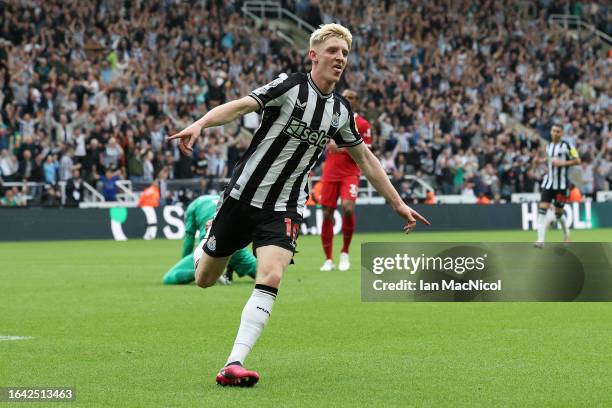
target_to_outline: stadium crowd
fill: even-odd
[[[59,182],[66,182],[67,205],[76,205],[83,198],[83,181],[97,186],[109,201],[118,194],[115,181],[126,178],[145,185],[165,179],[201,179],[199,192],[218,190],[249,143],[248,135],[259,126],[255,112],[232,125],[205,130],[191,157],[187,157],[165,139],[213,107],[247,93],[283,72],[309,71],[307,55],[287,45],[265,22],[260,28],[240,13],[240,1],[77,1],[53,0],[49,1],[0,2],[0,180],[5,182],[39,181],[44,187],[5,187],[0,205],[26,205],[25,196],[34,197],[33,203],[59,205]],[[533,157],[543,154],[543,142],[552,123],[560,123],[584,160],[574,179],[586,196],[611,187],[612,140],[609,121],[612,116],[611,62],[596,41],[587,43],[547,24],[547,15],[569,9],[605,30],[610,30],[609,6],[601,3],[542,0],[532,3],[508,1],[380,1],[348,0],[329,2],[283,1],[284,5],[313,24],[336,21],[348,26],[354,34],[353,49],[340,88],[354,88],[360,95],[359,112],[374,125],[374,150],[399,190],[412,197],[403,176],[412,173],[429,182],[441,194],[485,195],[494,200],[506,199],[514,192],[535,192],[546,167],[534,165]],[[178,198],[165,190],[161,197],[166,204]],[[509,118],[505,126],[500,119],[500,112]]]

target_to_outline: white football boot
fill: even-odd
[[[335,270],[335,266],[332,259],[327,259],[324,263],[322,267],[321,266],[320,271],[330,271]]]
[[[349,254],[345,252],[340,253],[339,270],[342,271],[346,271],[350,269],[350,261]]]

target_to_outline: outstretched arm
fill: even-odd
[[[184,154],[190,155],[193,150],[193,147],[203,128],[218,126],[231,122],[241,116],[259,109],[259,104],[253,97],[247,96],[240,99],[228,102],[212,109],[201,118],[180,132],[169,137],[168,140],[180,139],[179,147]]]
[[[430,222],[417,212],[406,205],[390,182],[379,161],[369,149],[362,143],[356,146],[348,147],[348,152],[361,169],[365,176],[372,184],[377,191],[387,200],[398,215],[406,220],[404,228],[405,232],[410,232],[415,226],[417,220],[429,226]]]

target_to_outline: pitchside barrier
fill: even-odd
[[[157,238],[182,239],[184,235],[183,208],[179,206],[166,206],[159,208],[117,208],[93,209],[59,208],[0,208],[0,241],[92,239],[153,239]],[[469,204],[439,205],[414,205],[415,209],[433,222],[430,227],[418,226],[417,231],[506,230],[535,230],[537,215],[537,202],[525,202],[520,204],[473,205]],[[566,204],[565,212],[572,229],[590,229],[612,227],[612,203],[585,202]],[[402,230],[402,222],[388,205],[357,205],[357,232],[396,232]],[[321,208],[309,207],[304,212],[304,218],[300,234],[319,234],[323,216]],[[342,222],[340,213],[335,212],[335,233],[340,233]]]

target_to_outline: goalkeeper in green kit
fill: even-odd
[[[206,236],[206,225],[208,221],[213,219],[220,196],[216,195],[205,195],[197,198],[188,206],[184,216],[185,226],[185,235],[182,248],[182,259],[176,264],[163,276],[163,284],[187,284],[193,282],[195,278],[195,271],[193,259],[193,254],[195,239],[195,234],[198,230],[200,240]],[[254,279],[256,275],[256,259],[252,253],[246,248],[242,248],[234,253],[231,257],[227,266],[227,272],[218,279],[224,284],[230,284],[232,273],[235,271],[240,278],[247,275]]]

